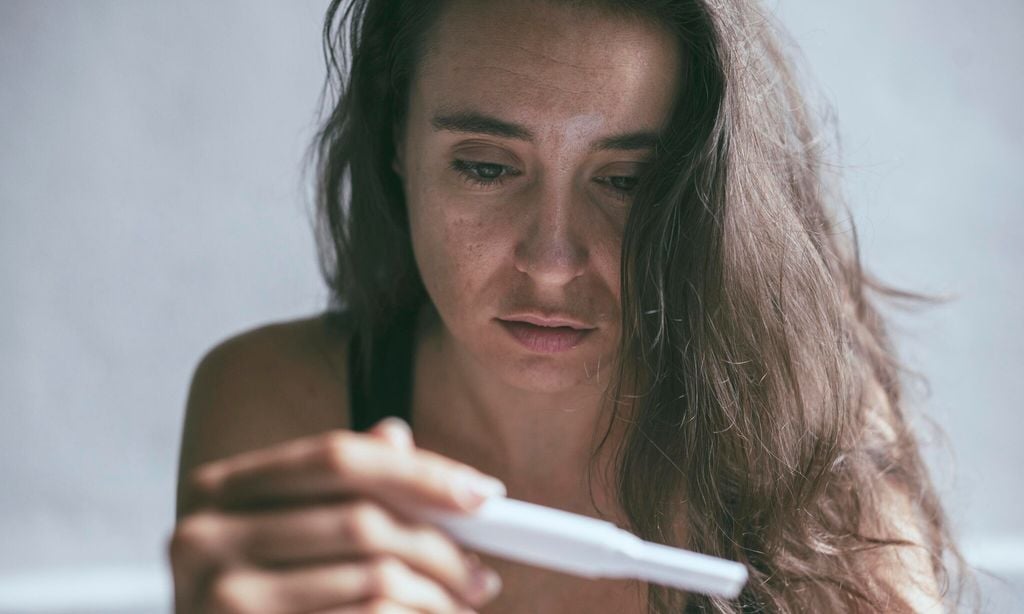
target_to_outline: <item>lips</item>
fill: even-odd
[[[577,346],[596,329],[578,322],[562,318],[545,318],[537,316],[515,316],[515,319],[499,319],[498,321],[513,338],[526,348],[532,351],[540,353],[555,353],[567,351]]]

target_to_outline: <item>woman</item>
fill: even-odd
[[[947,578],[942,555],[959,556],[901,409],[899,369],[867,292],[879,289],[860,269],[854,240],[834,227],[821,144],[764,15],[747,0],[445,2],[364,0],[328,10],[324,41],[341,93],[316,143],[322,256],[336,303],[323,317],[263,327],[218,346],[201,362],[193,381],[182,451],[178,525],[171,543],[178,611],[343,612],[550,612],[929,611],[939,609]],[[467,510],[504,491],[510,496],[610,520],[646,538],[744,562],[752,580],[733,602],[622,581],[588,581],[464,552],[436,529],[408,520],[396,509],[411,502]],[[347,70],[335,58],[344,48],[352,50]],[[350,38],[341,36],[338,21],[350,24]]]

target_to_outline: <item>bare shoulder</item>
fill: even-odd
[[[188,397],[179,468],[178,513],[183,507],[183,478],[202,463],[296,438],[335,429],[347,428],[350,424],[347,385],[347,357],[348,333],[331,324],[325,315],[269,324],[231,337],[209,350],[195,369]]]

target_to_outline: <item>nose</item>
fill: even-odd
[[[538,190],[532,197],[521,236],[515,247],[514,259],[516,268],[534,279],[539,285],[562,286],[583,274],[588,258],[588,251],[576,222],[578,212],[574,211],[572,189],[558,189]]]

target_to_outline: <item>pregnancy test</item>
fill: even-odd
[[[505,497],[491,497],[474,512],[467,514],[421,509],[414,515],[441,528],[460,544],[497,557],[589,578],[605,578],[636,579],[682,590],[733,599],[739,594],[747,579],[747,568],[742,564],[686,550],[645,541],[610,522]]]

